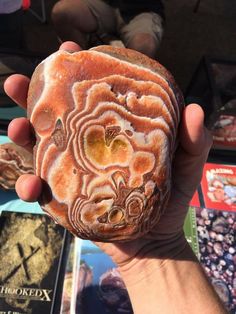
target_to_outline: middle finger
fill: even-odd
[[[32,129],[30,122],[27,118],[17,118],[13,120],[9,123],[8,130],[8,136],[14,143],[27,149],[27,150],[32,151],[32,150],[34,143],[34,137]]]
[[[8,77],[4,83],[4,89],[7,95],[20,106],[24,109],[26,109],[27,105],[27,96],[30,79],[27,77],[23,75],[19,74],[14,74],[9,77]]]

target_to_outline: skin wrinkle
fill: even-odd
[[[170,254],[168,258],[161,258],[155,268],[151,267],[152,262],[156,262],[156,258],[155,257],[146,259],[142,267],[142,269],[139,269],[139,275],[138,277],[130,278],[129,277],[125,279],[125,283],[131,288],[137,285],[141,284],[145,281],[154,277],[155,277],[155,272],[160,273],[158,272],[163,272],[167,268],[170,261],[176,259],[185,249],[188,244],[184,243],[178,250],[177,252],[173,250],[173,254]],[[120,270],[121,274],[125,276],[132,270],[139,266],[140,259],[143,259],[142,258],[141,254],[140,256],[141,257],[137,258],[136,257],[132,258],[132,262],[127,268],[127,264],[125,263],[118,268]],[[155,250],[157,248],[153,247],[149,249],[151,253],[151,249]]]

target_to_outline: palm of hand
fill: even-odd
[[[131,241],[112,244],[114,243],[105,243],[97,242],[96,244],[106,253],[112,257],[113,261],[117,263],[117,265],[122,266],[128,263],[135,258],[140,259],[144,257],[152,257],[153,252],[160,252],[160,257],[165,257],[168,252],[164,250],[169,250],[171,246],[179,245],[179,241],[183,236],[183,226],[189,203],[198,185],[201,178],[202,169],[208,154],[209,145],[205,148],[205,152],[199,156],[191,155],[182,148],[179,148],[176,154],[173,164],[173,186],[170,198],[162,215],[154,228],[140,238]],[[195,168],[197,164],[199,168]],[[196,174],[193,177],[192,173]],[[196,158],[198,162],[196,164]]]

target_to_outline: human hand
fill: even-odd
[[[149,258],[155,257],[163,259],[173,256],[179,252],[186,243],[183,232],[183,226],[189,203],[200,181],[203,167],[208,155],[211,144],[211,139],[209,134],[203,125],[204,115],[202,109],[197,105],[193,104],[186,107],[183,113],[182,120],[179,133],[180,141],[173,163],[173,184],[171,196],[164,213],[157,224],[151,231],[141,238],[127,242],[121,243],[96,243],[124,270],[131,267],[135,262]],[[25,118],[19,118],[12,121],[9,126],[8,134],[12,141],[21,146],[23,146],[32,151],[34,140],[33,132],[29,121]],[[30,80],[24,76],[18,75],[12,75],[5,83],[5,92],[22,107],[26,109],[27,92]],[[39,177],[30,175],[23,175],[18,180],[16,184],[16,190],[20,198],[26,201],[32,201],[37,200],[41,192],[42,184]],[[66,42],[62,45],[61,49],[76,51],[80,48],[75,44]]]

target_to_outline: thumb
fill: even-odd
[[[183,149],[189,154],[195,156],[201,155],[205,151],[207,151],[207,155],[212,145],[212,138],[210,133],[204,126],[204,113],[202,109],[199,105],[195,104],[191,104],[186,107],[184,111],[182,116],[182,120],[180,128],[180,143]]]
[[[185,108],[180,127],[180,144],[176,152],[173,164],[173,186],[176,192],[181,195],[180,199],[183,201],[189,201],[194,193],[200,182],[204,165],[207,160],[212,143],[212,139],[209,131],[204,126],[204,113],[200,106],[196,104],[191,104]]]

